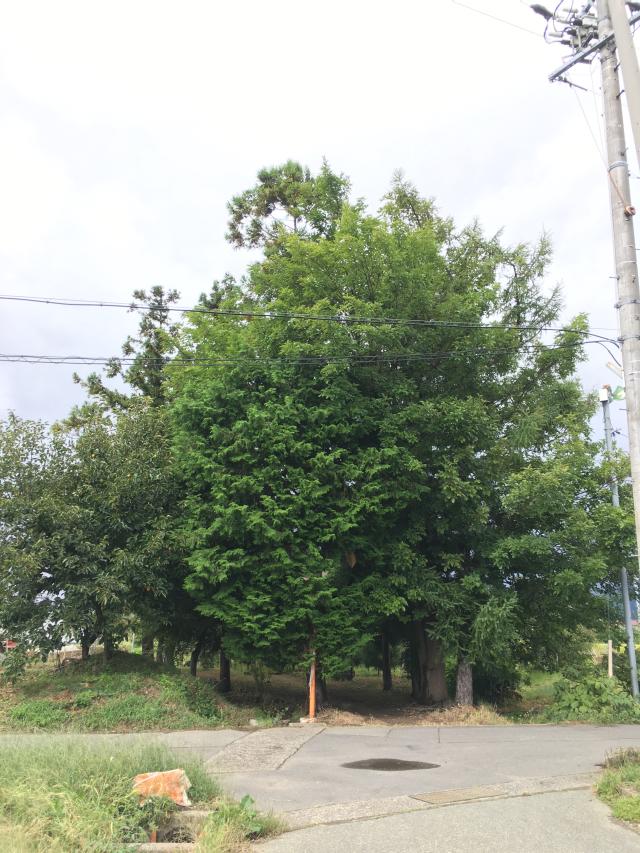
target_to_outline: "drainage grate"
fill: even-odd
[[[391,758],[373,758],[346,763],[340,766],[351,769],[355,769],[385,771],[401,771],[431,769],[439,767],[441,765],[418,761],[410,761]]]

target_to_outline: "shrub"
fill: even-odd
[[[89,707],[97,697],[97,694],[92,690],[84,690],[77,693],[70,705],[72,708],[79,709],[83,709]]]
[[[215,694],[211,685],[199,679],[192,679],[185,683],[185,695],[187,706],[191,711],[206,719],[212,720],[222,719],[222,711],[215,698]]]
[[[17,647],[8,651],[2,658],[0,666],[3,681],[14,684],[23,676],[30,661],[30,657],[22,645]]]
[[[555,702],[546,710],[545,715],[549,720],[585,720],[604,723],[623,722],[640,722],[640,705],[620,683],[617,679],[608,677],[600,673],[596,667],[567,671],[555,685]]]

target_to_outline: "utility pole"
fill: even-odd
[[[631,204],[629,175],[615,40],[609,37],[612,31],[608,0],[597,0],[599,39],[607,39],[599,49],[601,69],[611,210],[613,232],[620,342],[624,376],[636,535],[636,553],[640,555],[640,291],[633,217],[635,210]],[[628,581],[626,567],[621,567],[622,592],[633,697],[639,697],[634,635],[631,620]],[[609,397],[607,391],[607,402],[603,402],[606,448],[611,452],[612,441]],[[615,506],[619,506],[618,487],[615,481],[612,485],[612,498]]]
[[[626,12],[625,0],[608,0],[610,16],[622,72],[626,98],[635,145],[637,161],[640,165],[640,66]]]
[[[635,641],[631,615],[628,579],[626,568],[623,564],[620,570],[621,574],[621,579],[625,626],[627,637],[627,644],[630,667],[632,694],[637,699],[640,695],[635,648]],[[610,414],[610,389],[605,385],[600,392],[600,400],[602,404],[605,436],[605,443],[608,454],[611,455],[613,448],[613,432]],[[617,480],[613,478],[611,485],[612,503],[614,507],[619,507],[619,493]]]
[[[613,233],[618,315],[625,388],[636,531],[636,535],[640,543],[640,293],[633,218],[635,211],[630,200],[630,187],[617,60],[615,41],[609,38],[599,49],[601,68],[611,210]],[[597,0],[598,18],[598,33],[601,39],[611,35],[612,27],[609,12],[608,0]]]
[[[576,11],[573,5],[559,12],[559,5],[553,13],[538,5],[532,8],[546,19],[545,36],[573,49],[573,56],[549,76],[551,81],[558,80],[570,83],[565,74],[578,63],[589,61],[597,54],[600,60],[606,140],[606,150],[615,262],[616,302],[620,334],[618,340],[621,350],[625,388],[637,553],[640,559],[640,291],[633,219],[636,211],[631,202],[629,175],[618,69],[616,42],[609,3],[614,3],[617,29],[619,34],[623,25],[628,31],[631,24],[640,20],[640,13],[635,13],[629,21],[620,0],[594,0],[597,17],[593,17],[594,2],[587,2]],[[632,675],[633,696],[639,697],[627,574],[622,568],[622,590]],[[626,61],[624,72],[629,90],[635,98],[640,91],[637,61],[629,61],[629,39],[626,33],[620,36]],[[603,402],[606,429],[610,430],[609,395]],[[617,484],[612,485],[612,495],[616,506],[618,499]],[[611,447],[611,436],[609,431],[606,447]],[[634,102],[634,116],[639,105]]]

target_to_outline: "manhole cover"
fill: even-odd
[[[372,758],[346,763],[342,765],[344,768],[355,769],[385,771],[402,771],[426,769],[431,769],[439,767],[441,765],[418,761],[411,761],[389,758]]]

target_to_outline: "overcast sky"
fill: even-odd
[[[547,285],[562,284],[567,317],[587,310],[594,328],[615,329],[613,268],[606,171],[602,160],[599,65],[582,67],[572,76],[588,93],[548,82],[548,74],[563,61],[562,49],[542,41],[543,21],[521,0],[469,0],[468,4],[529,31],[502,23],[449,0],[364,0],[185,2],[23,2],[4,3],[0,42],[0,293],[128,301],[134,288],[174,287],[187,305],[227,271],[241,274],[249,258],[224,243],[227,200],[253,183],[257,169],[293,158],[317,170],[325,155],[333,168],[351,176],[354,197],[363,196],[374,210],[398,167],[461,226],[477,217],[489,233],[503,228],[507,242],[534,240],[543,231],[550,232],[556,252]],[[0,302],[1,352],[112,356],[136,321],[121,310],[51,307]],[[53,420],[62,417],[81,394],[68,367],[0,364],[0,417],[12,408],[20,416]],[[580,374],[587,389],[617,379],[605,366],[609,356],[596,346]],[[626,432],[624,413],[616,403],[615,424]],[[637,164],[632,160],[632,191],[637,192]]]

